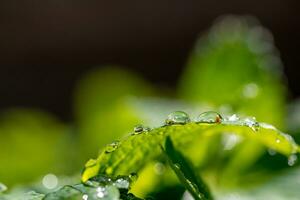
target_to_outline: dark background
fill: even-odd
[[[239,0],[222,1],[218,0],[177,0],[167,1],[125,0],[121,1],[107,0],[28,0],[24,1],[10,0],[0,0],[0,109],[15,106],[26,106],[42,108],[56,114],[67,121],[72,117],[71,106],[72,92],[75,82],[83,73],[96,66],[108,64],[118,64],[136,71],[155,84],[174,87],[194,43],[198,35],[209,27],[218,16],[225,14],[249,14],[257,17],[265,27],[271,30],[274,36],[276,45],[280,51],[287,75],[292,99],[300,95],[299,69],[300,59],[299,51],[300,41],[300,10],[298,0],[263,0],[259,1],[247,0],[243,1]]]

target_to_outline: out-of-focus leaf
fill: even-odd
[[[224,106],[228,107],[229,112],[251,116],[255,116],[257,120],[273,124],[280,128],[284,128],[285,102],[285,97],[286,93],[285,88],[282,84],[282,75],[281,62],[274,47],[271,34],[251,18],[240,18],[229,16],[216,23],[207,35],[201,38],[197,44],[195,49],[191,56],[186,70],[182,78],[180,86],[180,93],[183,98],[198,102],[203,102],[213,106],[216,108]]]
[[[42,200],[45,195],[43,194],[37,193],[33,191],[29,191],[31,192],[22,193],[18,193],[8,194],[1,195],[0,193],[0,200]]]
[[[262,124],[254,129],[245,121],[234,122],[226,121],[228,122],[216,123],[189,123],[185,125],[173,125],[156,128],[150,131],[145,131],[129,136],[117,143],[112,143],[105,148],[96,160],[87,163],[82,175],[82,181],[85,182],[90,178],[99,174],[119,175],[121,174],[126,175],[132,172],[139,172],[145,165],[145,164],[154,159],[161,153],[159,146],[166,136],[170,135],[172,137],[175,147],[179,149],[184,153],[193,141],[206,135],[214,135],[222,133],[229,133],[238,135],[248,139],[253,139],[260,143],[266,147],[288,156],[299,151],[299,147],[290,136],[282,133],[270,125]],[[193,159],[192,155],[187,157]]]
[[[213,199],[208,187],[207,186],[199,175],[195,173],[195,169],[193,169],[192,165],[188,162],[180,152],[176,150],[175,149],[171,140],[170,136],[169,135],[166,139],[165,145],[165,149],[162,149],[165,151],[168,158],[170,164],[172,168],[181,182],[192,195],[196,200],[211,200]]]
[[[99,175],[91,179],[84,184],[80,183],[81,184],[64,185],[60,187],[53,191],[47,192],[38,193],[34,191],[28,192],[28,188],[23,188],[13,189],[10,193],[4,194],[0,194],[0,200],[100,200],[98,199],[107,200],[117,200],[121,199],[128,200],[139,200],[141,199],[128,192],[132,183],[137,179],[133,173],[129,176],[110,177],[102,175]]]
[[[82,193],[78,190],[71,186],[65,186],[56,191],[48,194],[42,199],[45,200],[82,200],[83,198],[83,197]]]
[[[296,134],[296,133],[300,134],[300,99],[298,99],[290,104],[288,108],[288,116],[286,121],[287,121],[288,130]]]
[[[118,68],[110,68],[91,71],[80,80],[75,91],[75,106],[74,106],[77,123],[79,127],[80,145],[85,154],[85,158],[88,154],[90,156],[97,152],[99,148],[111,141],[116,139],[128,132],[133,126],[141,121],[141,120],[136,111],[126,103],[126,99],[131,96],[140,97],[152,94],[152,89],[147,83],[136,75]]]
[[[221,192],[217,195],[217,200],[264,200],[268,199],[277,200],[298,200],[300,195],[299,185],[300,183],[300,171],[299,167],[286,171],[279,176],[271,178],[270,180],[265,183],[261,185],[256,185],[255,187],[249,188],[246,190],[240,190]]]
[[[16,183],[20,184],[33,181],[45,174],[52,173],[65,173],[70,169],[64,161],[69,158],[69,150],[66,141],[66,126],[64,125],[51,115],[37,110],[29,109],[12,109],[1,113],[0,120],[0,145],[1,149],[0,154],[0,175],[1,181],[9,186]]]
[[[126,98],[126,103],[135,110],[137,110],[137,112],[139,116],[147,125],[151,127],[155,127],[163,125],[164,123],[165,118],[167,115],[175,110],[183,110],[190,114],[190,116],[192,119],[196,118],[199,114],[207,110],[209,110],[212,108],[205,105],[198,104],[194,104],[180,100],[177,100],[165,98],[152,97],[144,98],[138,98],[132,97],[127,99]]]

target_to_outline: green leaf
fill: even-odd
[[[51,115],[47,113],[34,109],[15,108],[0,112],[0,145],[1,149],[0,154],[0,173],[1,181],[9,186],[17,183],[20,184],[34,181],[41,176],[50,173],[61,173],[72,172],[70,165],[64,162],[66,158],[70,159],[70,153],[68,143],[73,140],[67,137],[67,127],[61,122]]]
[[[165,150],[163,149],[164,150],[168,158],[170,164],[172,168],[181,182],[192,195],[193,195],[194,199],[203,200],[211,200],[213,199],[208,187],[207,186],[198,174],[195,173],[195,170],[191,164],[184,157],[179,151],[175,150],[175,149],[171,140],[170,136],[169,135],[166,139],[165,146]]]
[[[228,16],[216,23],[206,35],[202,37],[196,45],[195,49],[188,62],[186,70],[183,75],[180,84],[180,96],[188,100],[205,103],[212,106],[216,109],[221,109],[226,108],[226,112],[242,114],[249,116],[255,116],[257,120],[273,124],[280,128],[284,128],[285,104],[286,90],[282,83],[283,77],[281,62],[276,49],[273,44],[272,35],[252,18],[240,18],[232,16]]]
[[[283,172],[278,176],[271,177],[269,180],[262,184],[260,184],[250,188],[242,190],[226,191],[222,191],[218,192],[217,197],[218,200],[230,200],[234,199],[245,200],[263,200],[267,199],[278,200],[295,200],[299,199],[300,193],[299,189],[300,171],[300,167],[295,167],[297,168],[287,170]]]
[[[103,69],[96,69],[88,73],[79,81],[75,90],[75,97],[74,108],[76,120],[76,125],[78,123],[80,147],[84,158],[94,155],[99,149],[109,142],[122,136],[130,130],[132,126],[142,121],[136,110],[126,103],[126,99],[132,96],[139,97],[150,96],[153,92],[151,86],[141,78],[135,74],[116,67],[111,67]]]
[[[82,174],[82,181],[84,182],[98,174],[106,174],[114,176],[119,175],[127,175],[131,173],[140,171],[145,165],[147,163],[157,158],[162,153],[159,147],[168,135],[172,137],[175,147],[182,151],[184,153],[194,145],[199,145],[198,141],[204,137],[222,134],[235,134],[247,139],[255,140],[256,141],[267,148],[271,148],[280,153],[288,156],[299,151],[299,147],[290,136],[281,132],[270,125],[264,123],[260,124],[251,124],[248,119],[236,121],[225,120],[220,123],[194,123],[194,122],[183,125],[173,125],[156,128],[152,130],[133,134],[116,143],[109,145],[102,151],[97,159],[92,162],[88,162]],[[193,162],[193,155],[188,156]]]

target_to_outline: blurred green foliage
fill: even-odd
[[[111,67],[104,69],[91,71],[87,74],[79,81],[75,90],[75,97],[74,110],[79,133],[79,137],[80,149],[82,150],[84,159],[93,155],[97,155],[98,150],[105,145],[110,142],[121,137],[132,130],[132,127],[138,123],[142,123],[141,119],[138,114],[138,111],[128,104],[126,100],[130,97],[144,97],[149,96],[155,92],[149,84],[138,76],[134,74],[115,67]]]
[[[30,109],[20,109],[12,109],[1,113],[0,120],[0,145],[1,149],[0,154],[0,173],[1,181],[9,185],[26,182],[34,180],[33,177],[38,178],[37,177],[47,173],[68,173],[70,170],[70,166],[63,161],[70,158],[70,153],[67,149],[66,145],[68,145],[65,135],[67,128],[64,124],[59,121],[54,117],[41,111]]]
[[[286,89],[282,83],[282,67],[276,53],[276,49],[273,45],[272,37],[268,31],[249,18],[238,19],[233,17],[228,17],[216,23],[209,33],[199,40],[188,62],[187,68],[180,83],[180,93],[182,97],[188,100],[204,102],[216,108],[223,106],[227,106],[230,113],[238,113],[250,116],[255,116],[257,120],[267,122],[275,125],[280,128],[284,127]]]

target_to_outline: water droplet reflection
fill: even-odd
[[[182,111],[175,111],[168,115],[168,116],[165,122],[166,125],[181,124],[186,124],[186,123],[190,122],[190,118],[189,118],[188,114]]]
[[[110,153],[114,151],[118,148],[120,142],[119,141],[115,141],[111,143],[112,144],[107,145],[105,151],[106,153]]]
[[[221,123],[222,119],[222,116],[218,113],[213,111],[210,111],[202,113],[196,118],[196,122],[199,123]]]
[[[244,118],[243,124],[247,126],[253,130],[253,131],[257,131],[259,127],[259,123],[257,122],[255,118],[246,118],[245,120]]]

